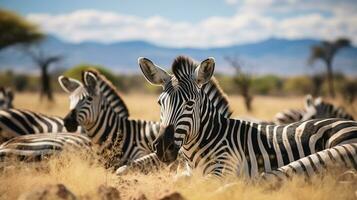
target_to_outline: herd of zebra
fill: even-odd
[[[275,179],[282,180],[290,177],[294,174],[301,174],[309,177],[324,170],[330,165],[340,165],[344,167],[357,169],[357,122],[343,109],[326,102],[320,98],[314,99],[309,95],[305,98],[305,108],[298,110],[291,109],[278,113],[272,121],[234,119],[226,96],[213,76],[215,65],[214,58],[209,58],[198,64],[189,57],[179,56],[174,60],[170,74],[146,58],[139,58],[138,63],[147,81],[154,85],[162,86],[163,90],[158,101],[160,108],[160,122],[130,119],[128,108],[116,89],[106,77],[93,69],[83,71],[81,80],[60,76],[58,80],[63,90],[68,94],[70,103],[69,113],[64,118],[50,116],[26,110],[17,109],[12,107],[13,96],[10,90],[1,88],[0,93],[0,162],[4,163],[11,158],[16,158],[26,162],[42,160],[54,154],[58,154],[65,149],[94,151],[100,156],[100,160],[106,168],[114,169],[118,175],[132,169],[149,170],[160,165],[183,161],[186,169],[185,174],[190,175],[193,169],[205,176],[223,177],[231,175],[254,179],[261,178],[266,180]]]

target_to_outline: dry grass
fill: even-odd
[[[143,193],[150,199],[155,199],[171,191],[178,191],[188,199],[355,199],[356,185],[343,185],[338,183],[335,176],[331,175],[326,175],[322,179],[317,178],[308,183],[298,178],[291,181],[287,182],[278,189],[273,190],[269,190],[265,187],[260,185],[250,185],[241,180],[234,180],[235,185],[230,187],[218,189],[222,186],[221,182],[194,177],[190,180],[181,180],[174,182],[172,178],[173,174],[167,169],[147,175],[137,174],[128,174],[118,178],[108,171],[84,158],[83,154],[79,152],[76,154],[64,154],[59,157],[53,158],[48,162],[32,164],[20,164],[15,167],[7,168],[0,172],[0,199],[16,199],[22,193],[30,190],[38,186],[42,186],[51,183],[62,183],[66,186],[78,196],[94,199],[98,198],[96,191],[101,184],[109,185],[117,187],[125,199]],[[303,106],[302,103],[303,97],[284,98],[268,97],[256,97],[253,104],[255,110],[251,115],[258,118],[267,119],[271,119],[276,112],[288,108],[298,108]],[[68,111],[68,98],[63,94],[56,94],[56,101],[54,104],[44,103],[39,103],[37,96],[30,94],[17,94],[15,100],[15,106],[19,108],[24,108],[54,115],[65,116]],[[153,120],[158,120],[159,114],[159,108],[156,102],[156,95],[133,94],[129,95],[124,95],[124,99],[127,103],[132,117]],[[236,96],[231,96],[230,99],[235,116],[248,115],[243,108],[242,99]],[[39,165],[47,167],[45,168],[38,168]]]

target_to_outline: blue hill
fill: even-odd
[[[61,40],[53,36],[48,36],[42,45],[43,50],[48,54],[59,54],[65,56],[63,61],[57,67],[68,68],[80,63],[90,63],[103,65],[117,72],[124,73],[139,73],[139,69],[137,65],[137,58],[140,56],[148,57],[160,65],[165,67],[169,67],[174,57],[178,55],[187,55],[192,57],[197,60],[202,60],[210,56],[215,57],[217,62],[217,70],[222,73],[229,73],[233,70],[224,59],[225,56],[233,56],[238,55],[245,69],[257,74],[266,74],[291,75],[311,73],[311,67],[307,65],[307,60],[309,55],[310,47],[320,41],[309,39],[292,40],[273,38],[254,43],[215,48],[176,48],[164,47],[141,41],[129,41],[106,44],[95,42],[69,43]],[[0,69],[10,69],[23,71],[27,69],[35,70],[36,69],[31,60],[16,48],[9,48],[0,52]],[[335,70],[350,74],[357,75],[357,48],[354,47],[341,50],[335,60],[334,64]],[[322,66],[315,66],[315,70],[323,70]]]

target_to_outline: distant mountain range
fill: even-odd
[[[118,73],[139,73],[139,69],[137,63],[137,57],[142,56],[149,58],[162,67],[169,68],[173,59],[178,55],[187,55],[199,61],[211,56],[216,57],[216,70],[222,73],[231,73],[233,70],[223,57],[227,56],[238,56],[244,69],[256,74],[274,74],[283,75],[310,74],[314,71],[321,71],[324,69],[318,61],[312,69],[307,63],[311,45],[318,44],[319,40],[308,39],[292,40],[272,38],[260,42],[254,43],[215,48],[178,48],[164,47],[142,41],[130,41],[105,44],[94,42],[70,43],[59,39],[53,36],[49,36],[42,44],[43,51],[47,54],[52,55],[61,55],[65,58],[56,67],[68,68],[81,63],[89,63],[102,65]],[[32,72],[37,71],[30,58],[15,48],[9,48],[0,52],[0,69],[12,69],[17,71]],[[335,70],[352,75],[357,75],[357,47],[352,47],[341,50],[334,61],[334,66]]]

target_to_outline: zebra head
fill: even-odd
[[[203,61],[199,64],[194,63],[192,59],[180,56],[175,59],[172,65],[173,76],[171,75],[148,59],[146,58],[139,58],[138,61],[141,69],[147,81],[154,85],[160,85],[163,87],[163,91],[159,97],[158,102],[161,108],[160,115],[160,132],[158,137],[154,142],[153,146],[160,160],[167,163],[170,163],[176,160],[179,150],[184,144],[189,144],[192,140],[198,134],[201,127],[201,113],[202,97],[203,93],[202,86],[208,82],[212,77],[215,65],[214,58],[209,58]]]
[[[90,72],[86,71],[82,75],[82,80],[84,84],[74,79],[69,78],[62,76],[59,77],[59,82],[64,91],[70,94],[70,111],[64,119],[64,124],[67,130],[71,132],[76,131],[79,125],[86,126],[90,126],[95,122],[100,111],[102,97],[97,83],[96,75]]]
[[[352,115],[348,114],[342,107],[336,106],[328,102],[324,101],[323,101],[321,97],[319,97],[314,100],[312,96],[308,94],[305,98],[305,106],[306,112],[303,116],[302,120],[316,119],[321,118],[341,118],[345,119],[352,120],[354,119]]]
[[[12,103],[13,99],[13,94],[10,88],[8,88],[0,87],[0,109],[8,109],[13,107]]]

